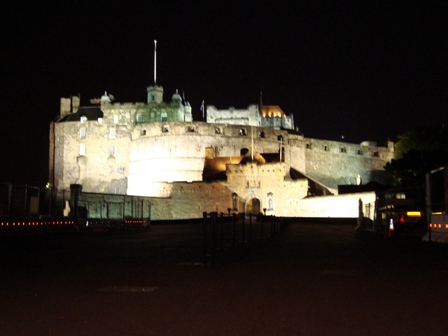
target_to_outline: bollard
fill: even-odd
[[[245,243],[245,213],[242,213],[242,242]]]
[[[205,212],[203,212],[203,256],[204,266],[207,266],[207,213]]]
[[[249,216],[249,241],[252,241],[252,213],[250,213]]]
[[[220,250],[223,251],[224,241],[224,214],[225,213],[221,212],[220,225],[221,225],[220,230],[220,245]]]
[[[211,257],[211,266],[213,266],[215,265],[215,261],[217,246],[217,212],[213,212],[211,213],[212,221],[212,238]]]
[[[232,218],[232,245],[235,246],[236,231],[235,229],[236,219],[236,215],[237,214],[233,213]]]

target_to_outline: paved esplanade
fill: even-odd
[[[447,310],[448,286],[448,246],[359,239],[352,225],[290,224],[284,233],[273,238],[228,248],[217,256],[215,267],[202,267],[201,229],[185,225],[179,228],[155,226],[144,232],[72,234],[13,238],[7,237],[0,238],[0,292],[1,298],[0,331],[4,335],[271,335],[445,335],[448,328]]]

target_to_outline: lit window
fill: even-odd
[[[80,144],[79,149],[79,154],[80,156],[84,156],[86,153],[86,148],[85,144]]]
[[[238,194],[236,193],[232,193],[232,211],[238,211]]]
[[[81,123],[85,123],[87,120],[87,118],[84,114],[82,117],[81,115],[80,121]]]
[[[85,127],[81,127],[79,130],[80,139],[85,139],[86,137],[86,129]]]
[[[161,121],[168,121],[167,114],[166,112],[162,112],[161,115]]]
[[[267,200],[268,210],[272,211],[273,209],[273,193],[271,192],[270,191],[267,195]]]
[[[98,118],[97,122],[98,120],[98,124],[102,124],[103,120],[103,118]]]
[[[111,128],[110,130],[109,128],[109,139],[115,139],[116,137],[116,130],[115,128]]]
[[[137,114],[137,119],[136,117],[137,122],[143,122],[143,115],[141,114]]]
[[[119,119],[118,120],[118,115],[115,115],[113,116],[114,124],[117,124]]]

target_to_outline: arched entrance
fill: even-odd
[[[260,210],[261,205],[260,204],[260,200],[256,198],[252,198],[248,200],[246,204],[246,214],[250,214],[257,215],[259,214],[261,209]]]

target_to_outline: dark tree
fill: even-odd
[[[385,170],[390,174],[397,186],[409,187],[424,186],[425,174],[431,170],[439,167],[448,164],[448,133],[445,127],[439,128],[422,128],[412,131],[407,132],[399,136],[395,146],[395,158],[385,166]]]

